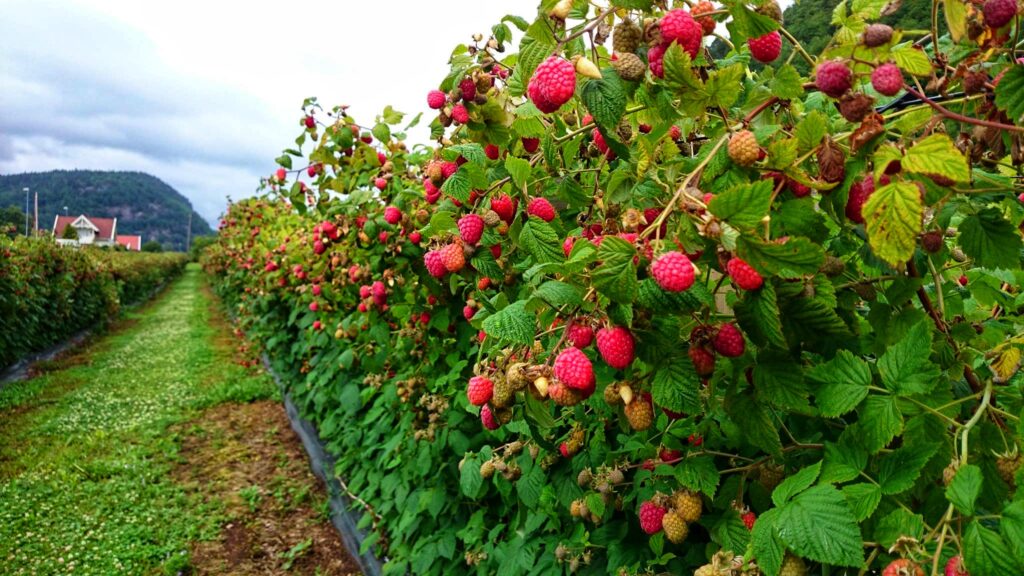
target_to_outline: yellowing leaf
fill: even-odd
[[[922,231],[922,217],[923,209],[919,189],[913,183],[899,182],[881,187],[874,192],[863,207],[863,211],[870,244],[877,256],[895,266],[907,260],[914,254],[918,234]]]
[[[966,34],[966,21],[967,17],[966,4],[961,0],[944,0],[943,4],[943,8],[949,32],[954,42],[958,42]]]
[[[996,375],[995,381],[999,383],[1007,382],[1019,369],[1022,355],[1021,350],[1017,348],[1011,347],[1004,350],[996,359],[991,366]]]
[[[895,47],[891,52],[891,56],[899,68],[906,73],[917,76],[929,76],[932,72],[932,65],[924,51],[913,47],[910,43]]]
[[[970,172],[966,158],[955,146],[948,136],[944,134],[933,134],[916,143],[907,153],[905,158],[901,162],[902,168],[908,172],[942,176],[958,182],[965,182],[970,180]]]

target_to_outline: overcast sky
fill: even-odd
[[[306,96],[318,96],[323,105],[350,104],[350,113],[366,125],[387,104],[411,114],[426,110],[425,93],[445,78],[450,51],[478,32],[485,33],[508,12],[532,19],[538,0],[448,0],[380,2],[353,1],[249,2],[202,1],[0,0],[0,173],[82,168],[145,171],[163,179],[188,197],[198,212],[213,223],[226,205],[225,196],[239,198],[254,193],[259,177],[274,171],[273,159],[299,134],[300,106]],[[427,141],[427,121],[413,130],[412,140]]]

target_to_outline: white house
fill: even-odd
[[[107,246],[114,246],[118,244],[119,238],[116,234],[117,218],[101,218],[82,215],[75,217],[58,215],[55,219],[53,230],[53,236],[58,244],[77,246],[84,245]],[[141,237],[127,237],[122,237],[126,240],[131,238],[131,241],[119,242],[137,251],[141,245]],[[64,238],[67,226],[72,227],[77,234],[77,239]]]

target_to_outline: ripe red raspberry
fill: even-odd
[[[671,251],[663,254],[657,258],[651,266],[651,272],[658,285],[666,291],[675,292],[683,291],[691,287],[694,282],[695,273],[693,265],[686,255],[677,251]]]
[[[518,201],[511,198],[507,195],[503,194],[499,196],[491,198],[491,209],[498,214],[501,219],[510,225],[514,219],[517,208]]]
[[[454,162],[443,162],[441,165],[442,179],[445,180],[454,174],[458,169],[458,165]]]
[[[375,187],[379,190],[383,190],[387,185],[388,181],[384,178],[379,177],[374,180]]]
[[[584,390],[594,386],[595,382],[592,364],[585,354],[577,348],[571,347],[563,350],[556,358],[553,365],[553,373],[556,378],[570,388],[578,390]]]
[[[445,93],[439,90],[431,90],[427,96],[427,101],[429,108],[437,110],[443,108],[447,100],[447,97]]]
[[[792,179],[787,179],[787,186],[794,196],[798,198],[802,198],[811,194],[812,190],[810,187]]]
[[[716,23],[712,16],[701,16],[715,11],[715,6],[710,2],[705,0],[697,3],[692,10],[692,14],[701,26],[704,34],[709,35],[713,33],[716,27]]]
[[[408,236],[409,241],[414,244],[418,245],[422,238],[422,234],[418,231],[412,231]]]
[[[880,65],[871,73],[871,82],[874,89],[884,96],[893,96],[901,91],[903,84],[903,77],[899,67],[892,63],[888,63]]]
[[[882,576],[925,576],[924,570],[917,564],[910,559],[900,558],[893,561],[883,569]]]
[[[739,289],[748,290],[758,290],[763,284],[763,279],[759,273],[742,259],[734,257],[727,263],[726,268],[727,272]]]
[[[667,510],[651,501],[645,501],[640,505],[639,512],[640,525],[644,532],[649,535],[655,534],[662,530],[663,524],[663,519]]]
[[[498,160],[500,153],[499,147],[493,144],[487,144],[484,150],[485,154],[488,158],[492,160]]]
[[[462,240],[466,243],[472,245],[477,244],[482,236],[485,224],[483,218],[476,214],[467,214],[458,220],[457,224]]]
[[[949,559],[944,570],[944,576],[970,576],[969,573],[963,563],[962,555],[957,555]]]
[[[522,137],[521,142],[526,152],[531,154],[536,152],[539,146],[540,141],[539,138],[531,137]]]
[[[727,357],[739,357],[744,353],[745,347],[745,341],[741,332],[732,323],[728,323],[721,326],[713,341],[713,345],[716,351],[720,354]]]
[[[852,73],[844,62],[837,60],[832,60],[822,63],[817,69],[815,82],[818,89],[825,94],[834,98],[838,98],[850,89],[852,85]]]
[[[463,314],[466,320],[472,320],[472,319],[476,312],[476,308],[468,305],[463,308]]]
[[[527,207],[527,213],[532,216],[542,219],[546,222],[550,222],[557,216],[554,208],[546,198],[539,197],[532,200]]]
[[[649,48],[648,53],[648,65],[651,71],[657,78],[664,78],[664,69],[663,62],[666,49],[665,45],[656,45]]]
[[[748,530],[753,530],[757,518],[756,514],[752,511],[748,510],[741,515],[741,519],[744,524]]]
[[[311,129],[316,128],[316,122],[314,116],[306,116],[303,121],[306,128]]]
[[[864,205],[875,189],[875,185],[872,176],[869,174],[862,180],[851,185],[845,210],[845,214],[848,219],[859,224],[865,223],[862,211]]]
[[[757,60],[763,63],[769,63],[777,59],[781,52],[782,43],[780,33],[776,30],[762,36],[755,38],[748,38],[748,45],[752,56]]]
[[[424,263],[429,273],[436,278],[441,278],[447,273],[447,269],[444,264],[440,251],[432,250],[425,253],[424,258]]]
[[[529,83],[528,92],[530,98],[541,111],[547,113],[554,112],[571,99],[574,93],[576,81],[574,65],[569,61],[561,57],[553,55],[539,65],[536,69]]]
[[[599,129],[595,129],[592,133],[592,138],[596,148],[610,160],[615,159],[615,152],[610,149]]]
[[[323,254],[326,249],[326,245],[322,241],[318,240],[314,242],[314,253],[318,255]]]
[[[668,135],[673,141],[677,141],[681,139],[682,135],[680,127],[677,125],[673,125],[669,128]]]
[[[1001,28],[1010,22],[1016,14],[1017,10],[1017,4],[1016,0],[987,0],[982,8],[985,24],[993,28]]]
[[[958,283],[962,286],[966,286],[969,282],[969,278],[965,275],[962,274],[958,279]]]
[[[460,124],[464,124],[468,123],[469,119],[469,114],[467,108],[462,104],[457,104],[452,108],[451,118],[455,121]]]
[[[386,222],[393,225],[399,223],[402,217],[402,212],[397,207],[393,206],[388,206],[385,210],[384,217]]]
[[[467,396],[470,403],[477,406],[481,406],[487,403],[491,398],[493,394],[493,382],[489,379],[483,376],[475,376],[470,379],[467,389]]]
[[[703,33],[702,26],[695,21],[689,12],[683,9],[674,9],[665,14],[660,22],[660,28],[662,39],[665,44],[677,43],[690,55],[691,59],[696,59],[697,55],[700,50]]]
[[[359,291],[360,298],[364,299],[371,296],[371,287],[367,285],[361,285]]]
[[[715,357],[708,349],[703,346],[691,345],[688,351],[688,354],[694,366],[696,371],[699,376],[709,376],[714,372],[715,364]]]
[[[589,346],[593,342],[594,334],[593,328],[585,324],[574,322],[567,327],[567,339],[573,346],[579,349],[583,349]]]
[[[455,242],[440,249],[441,260],[445,267],[450,272],[458,272],[465,266],[465,257],[461,243]]]
[[[476,96],[476,85],[472,78],[466,77],[459,83],[459,89],[461,93],[463,101],[468,102],[472,101]]]
[[[606,364],[617,369],[624,369],[630,365],[634,359],[634,340],[631,334],[626,328],[619,326],[603,328],[596,333],[597,348]]]
[[[500,425],[494,416],[489,406],[485,404],[482,406],[480,415],[483,426],[488,430],[496,430]]]
[[[282,182],[286,180],[287,176],[287,172],[284,168],[280,168],[275,171],[274,176],[278,182]]]
[[[569,257],[577,238],[574,236],[568,236],[563,242],[562,246],[565,257]]]

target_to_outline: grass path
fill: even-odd
[[[213,305],[197,268],[192,267],[153,303],[129,314],[109,334],[67,358],[49,364],[49,371],[34,379],[9,385],[0,392],[0,564],[3,574],[282,574],[293,568],[299,573],[347,574],[343,548],[329,540],[329,526],[315,509],[323,500],[322,490],[309,472],[278,404],[260,400],[273,399],[277,392],[267,375],[250,371],[233,362],[234,340]],[[261,539],[258,525],[274,526],[267,517],[301,524],[287,542]],[[239,525],[247,532],[242,547],[235,541]]]

